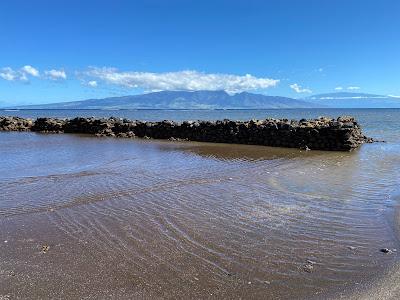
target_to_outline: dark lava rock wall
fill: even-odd
[[[31,131],[49,133],[76,133],[93,134],[97,136],[134,137],[177,140],[185,140],[207,142],[245,144],[324,150],[349,151],[358,147],[364,142],[372,142],[371,138],[364,136],[360,127],[353,117],[342,116],[336,119],[321,117],[317,119],[309,120],[303,119],[299,121],[283,119],[274,119],[243,121],[224,120],[220,121],[186,121],[179,123],[171,121],[151,122],[133,121],[125,119],[113,118],[104,119],[88,118],[61,119],[51,118],[40,118],[33,120],[16,117],[0,117],[0,131]]]

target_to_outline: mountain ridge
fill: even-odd
[[[231,95],[224,91],[213,91],[201,90],[199,91],[163,91],[144,94],[132,95],[75,101],[30,105],[23,105],[5,108],[18,109],[268,109],[299,108],[400,108],[400,98],[392,96],[388,96],[373,94],[350,92],[339,92],[318,94],[302,98],[297,99],[279,96],[273,96],[244,92]]]
[[[145,94],[84,100],[67,102],[32,105],[26,105],[13,107],[23,109],[23,108],[46,109],[235,109],[280,108],[308,108],[311,104],[303,100],[277,96],[270,96],[245,92],[231,95],[224,91],[162,91]],[[311,107],[316,107],[312,103]]]

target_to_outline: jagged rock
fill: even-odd
[[[26,119],[18,117],[0,117],[0,131],[30,131],[32,127],[33,123],[34,122],[30,119]]]
[[[56,133],[60,133],[64,131],[64,127],[66,123],[66,121],[64,120],[52,118],[38,118],[34,123],[34,124],[31,129],[33,131],[41,132]]]

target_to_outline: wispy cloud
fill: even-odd
[[[299,85],[296,83],[292,84],[290,86],[291,90],[292,88],[295,92],[300,93],[312,93],[312,91],[311,90],[307,88],[303,88]]]
[[[60,80],[64,79],[64,81],[67,77],[67,75],[65,71],[64,70],[60,70],[53,69],[45,71],[45,75],[48,76],[46,77],[52,80]]]
[[[334,89],[337,91],[341,91],[345,89],[352,91],[360,90],[361,88],[358,86],[350,86],[346,87],[338,86]]]
[[[88,82],[87,81],[87,85],[91,87],[97,87],[98,83],[97,85],[97,81],[93,80]]]
[[[334,97],[330,96],[328,97],[312,97],[312,99],[319,99],[323,100],[336,99],[385,99],[388,97],[384,96],[342,96]]]
[[[234,93],[244,91],[266,89],[277,85],[279,80],[267,78],[260,78],[247,74],[242,76],[231,74],[220,74],[206,73],[195,71],[183,71],[159,73],[128,71],[130,72],[123,72],[113,68],[100,68],[92,67],[84,74],[93,79],[98,79],[110,84],[131,88],[141,88],[148,91],[159,90],[186,90],[190,91],[201,90],[223,90]]]

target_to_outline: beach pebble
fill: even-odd
[[[308,272],[306,273],[311,273],[313,271],[314,267],[312,264],[305,264],[303,267],[303,271]]]
[[[393,251],[387,248],[383,248],[379,250],[381,251],[379,252],[382,252],[386,254],[389,254],[393,252]]]
[[[15,271],[10,271],[8,275],[8,276],[13,277],[17,275],[13,272]]]
[[[42,251],[40,252],[44,253],[47,253],[48,252],[50,247],[47,245],[43,245],[42,247]]]

